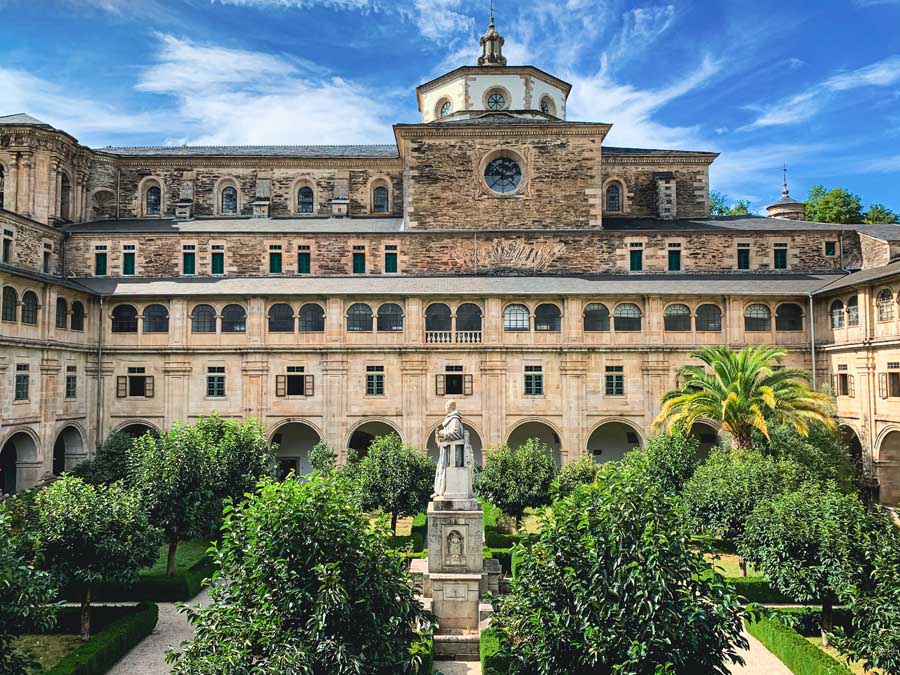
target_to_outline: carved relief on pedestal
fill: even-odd
[[[452,530],[448,536],[447,541],[447,552],[448,550],[447,564],[451,566],[461,566],[465,565],[465,543],[462,535],[456,530]]]

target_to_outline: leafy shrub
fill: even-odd
[[[693,475],[698,465],[699,440],[687,433],[679,426],[674,426],[671,430],[654,435],[649,441],[646,448],[641,452],[645,458],[648,478],[660,487],[663,492],[673,495],[679,495],[687,482]]]
[[[127,478],[127,452],[134,440],[130,435],[122,432],[114,432],[108,436],[104,442],[97,450],[93,459],[85,461],[74,467],[70,473],[81,478],[87,483],[96,484],[110,484]]]
[[[794,630],[775,619],[759,616],[755,622],[745,622],[748,632],[756,638],[770,651],[782,661],[789,670],[796,675],[852,675],[851,671]]]
[[[526,443],[513,449],[505,444],[501,445],[487,455],[487,461],[482,471],[477,474],[475,484],[475,493],[514,518],[518,527],[526,508],[543,506],[550,503],[550,486],[557,474],[557,467],[551,450],[548,446],[537,439],[529,439]]]
[[[591,456],[584,456],[578,460],[564,465],[551,485],[551,496],[554,501],[567,497],[581,485],[593,483],[601,469],[602,465],[595,462]]]
[[[309,452],[309,462],[313,469],[320,472],[328,472],[335,468],[337,464],[337,455],[334,449],[325,441],[319,441]]]
[[[507,675],[510,671],[510,660],[508,656],[504,655],[501,651],[499,635],[494,628],[490,627],[480,632],[480,659],[482,671],[482,675]]]

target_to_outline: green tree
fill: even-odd
[[[334,469],[337,464],[337,455],[334,449],[325,441],[320,441],[309,451],[309,461],[314,470],[322,473],[326,473]]]
[[[109,484],[127,478],[127,451],[133,441],[132,437],[122,432],[114,432],[108,436],[101,447],[97,451],[93,459],[83,462],[72,469],[71,473],[92,484]]]
[[[73,476],[64,476],[39,493],[35,501],[39,524],[38,540],[42,551],[42,564],[61,585],[76,584],[81,588],[81,639],[87,641],[90,637],[91,596],[92,584],[103,581],[134,583],[141,569],[156,562],[161,533],[149,524],[144,506],[138,494],[126,490],[123,483],[93,485]]]
[[[844,599],[852,615],[853,630],[836,629],[834,643],[838,650],[856,660],[862,660],[866,671],[879,668],[888,673],[900,673],[900,532],[882,513],[878,512],[873,517],[873,534],[868,543],[866,557],[870,562],[871,571],[845,595]]]
[[[729,215],[728,210],[728,199],[726,195],[718,191],[709,191],[710,214],[713,216],[725,216]]]
[[[823,645],[828,646],[832,623],[833,604],[856,583],[866,564],[865,547],[867,516],[864,506],[857,496],[843,493],[832,483],[812,483],[806,483],[796,490],[787,491],[774,499],[769,498],[759,502],[748,519],[738,545],[741,555],[757,567],[778,591],[800,602],[822,604],[821,626]]]
[[[238,501],[247,493],[253,491],[261,478],[275,478],[277,472],[276,463],[264,430],[255,419],[243,423],[213,415],[199,419],[196,424],[197,431],[206,439],[204,444],[210,451],[210,460],[216,488],[212,514],[211,532],[217,531],[221,523],[222,510],[227,499]]]
[[[11,644],[18,636],[37,627],[48,629],[54,625],[58,608],[52,604],[58,590],[51,575],[37,567],[34,560],[24,557],[20,551],[22,547],[17,540],[20,535],[11,527],[9,515],[0,509],[0,672],[4,675],[27,675],[30,664],[25,657],[12,649]]]
[[[212,675],[217,673],[275,675],[287,672],[386,675],[417,672],[422,660],[421,639],[432,620],[418,599],[399,556],[389,549],[387,529],[380,525],[371,528],[366,515],[333,474],[313,476],[307,481],[266,482],[244,502],[227,510],[221,539],[213,551],[218,567],[210,593],[213,601],[205,607],[185,609],[195,630],[194,638],[167,656],[177,675]]]
[[[866,213],[863,221],[868,224],[893,224],[900,223],[897,214],[883,204],[872,204]]]
[[[551,496],[554,501],[569,496],[581,485],[593,483],[598,475],[602,470],[602,465],[595,462],[592,456],[588,455],[583,457],[576,461],[565,464],[553,481],[550,488]]]
[[[833,399],[808,387],[809,372],[792,368],[775,369],[784,354],[783,350],[765,346],[748,346],[737,352],[723,346],[713,346],[692,352],[691,356],[700,360],[703,365],[689,365],[680,370],[680,387],[664,394],[662,409],[655,423],[657,427],[678,424],[690,429],[696,420],[704,418],[721,422],[723,430],[731,433],[733,448],[750,447],[754,428],[768,438],[768,426],[773,423],[789,423],[802,435],[807,435],[810,423],[817,422],[831,429],[836,426]]]
[[[491,624],[499,633],[501,649],[512,661],[511,673],[535,675],[618,673],[649,675],[660,673],[729,673],[728,663],[741,663],[737,650],[746,646],[742,632],[740,599],[733,587],[710,567],[672,516],[673,500],[649,479],[638,461],[605,464],[595,483],[584,485],[545,513],[540,533],[529,547],[519,547],[517,569],[508,595],[499,597]]]
[[[856,492],[860,489],[862,482],[861,468],[852,456],[838,429],[828,428],[820,424],[812,423],[807,436],[801,436],[791,424],[770,425],[768,440],[759,432],[754,433],[753,447],[765,454],[781,459],[791,460],[801,467],[801,478],[812,481],[834,481],[843,492]]]
[[[734,545],[743,534],[746,522],[759,503],[771,499],[784,490],[786,485],[794,485],[799,468],[791,463],[779,461],[754,450],[727,451],[714,449],[706,462],[699,466],[684,487],[679,506],[686,527],[695,534],[707,534]],[[742,576],[746,576],[746,564],[743,555],[739,562]]]
[[[513,518],[518,529],[526,508],[543,506],[550,503],[550,487],[558,472],[552,450],[538,439],[532,438],[522,445],[515,448],[502,444],[488,453],[484,469],[476,476],[475,487],[476,493]]]
[[[843,188],[834,188],[828,191],[821,185],[814,185],[810,189],[806,206],[806,217],[807,221],[843,224],[859,224],[865,221],[860,197]]]
[[[751,215],[752,213],[750,206],[750,202],[747,200],[739,200],[734,206],[729,209],[728,215],[734,216]]]
[[[680,495],[686,483],[693,475],[699,463],[699,441],[678,425],[666,432],[658,433],[650,439],[645,450],[629,453],[629,459],[643,455],[648,478],[656,484],[664,493],[672,495]]]

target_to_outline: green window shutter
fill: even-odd
[[[95,275],[100,276],[107,274],[107,253],[95,253]]]
[[[183,255],[183,274],[187,275],[191,275],[195,274],[195,253],[189,252],[184,252]]]
[[[310,274],[311,270],[311,254],[308,252],[300,252],[298,255],[298,268],[297,270],[299,274]]]
[[[212,255],[212,274],[217,275],[224,274],[224,253],[218,252],[214,252]]]
[[[739,270],[750,270],[750,249],[738,249],[737,253],[738,267]]]
[[[396,273],[398,269],[397,253],[385,253],[385,273]]]
[[[668,250],[668,271],[681,271],[681,250]]]
[[[269,269],[270,273],[275,274],[280,274],[282,271],[282,253],[270,252],[269,257]]]
[[[642,271],[642,250],[630,250],[630,271]]]
[[[775,249],[774,254],[774,265],[775,269],[787,269],[787,249]]]
[[[364,252],[354,252],[353,255],[353,274],[366,274],[365,254]]]
[[[123,253],[123,275],[135,275],[135,253]]]

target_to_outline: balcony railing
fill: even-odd
[[[425,331],[425,342],[429,344],[450,344],[454,343],[463,344],[480,344],[482,341],[482,331],[448,331]]]

